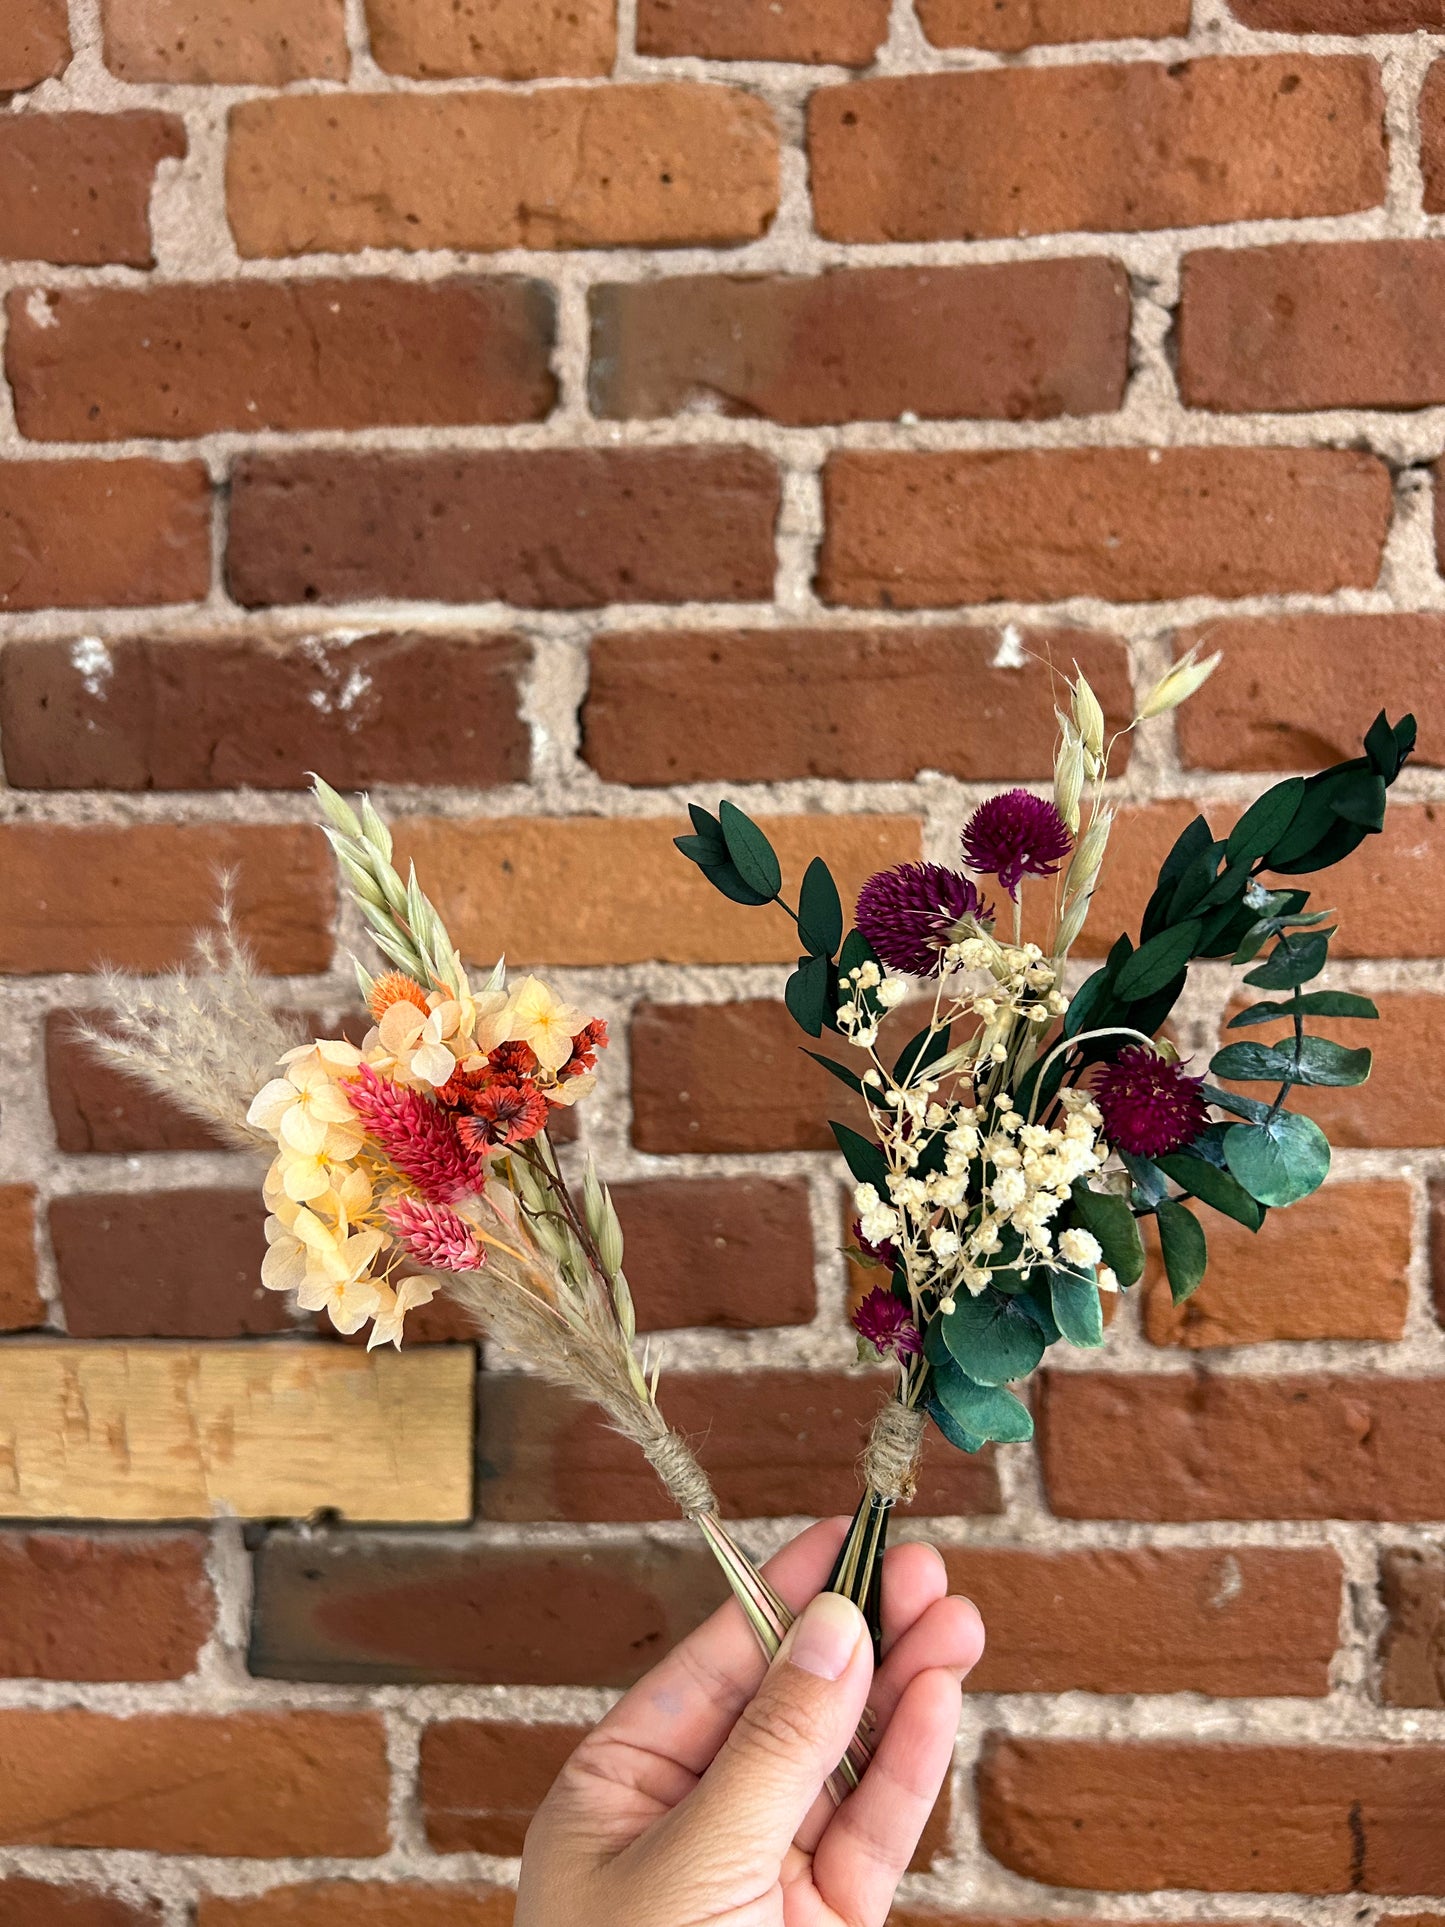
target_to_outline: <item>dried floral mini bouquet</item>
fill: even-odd
[[[1146,1267],[1140,1221],[1153,1217],[1174,1301],[1187,1299],[1205,1276],[1207,1246],[1200,1205],[1258,1231],[1268,1212],[1314,1192],[1329,1171],[1330,1147],[1318,1124],[1286,1107],[1295,1086],[1359,1084],[1369,1074],[1370,1054],[1307,1033],[1310,1017],[1376,1017],[1375,1005],[1354,993],[1305,989],[1324,969],[1333,927],[1287,879],[1328,869],[1383,826],[1387,792],[1415,743],[1414,718],[1372,724],[1361,757],[1269,788],[1222,837],[1197,816],[1165,858],[1135,941],[1125,934],[1070,997],[1064,975],[1104,865],[1114,812],[1105,792],[1110,750],[1102,707],[1078,672],[1061,711],[1052,801],[1018,788],[985,800],[963,826],[959,866],[911,862],[871,877],[862,890],[846,937],[840,893],[821,858],[808,865],[795,909],[783,900],[779,861],[760,827],[726,800],[715,814],[690,805],[694,833],[676,843],[722,893],[742,905],[779,905],[795,920],[802,954],[786,985],[786,1005],[804,1032],[852,1047],[852,1062],[808,1052],[864,1103],[867,1129],[831,1124],[854,1181],[856,1256],[880,1277],[852,1314],[863,1359],[893,1362],[895,1378],[862,1457],[863,1496],[832,1580],[878,1623],[878,1568],[892,1505],[912,1496],[926,1422],[964,1452],[1032,1437],[1031,1410],[1009,1387],[1029,1374],[1056,1341],[1097,1348],[1105,1338],[1101,1295],[1137,1284]],[[1199,960],[1252,965],[1242,981],[1271,995],[1232,1018],[1231,1030],[1288,1020],[1288,1043],[1232,1042],[1213,1056],[1208,1079],[1189,1071],[1163,1029]],[[1189,654],[1147,696],[1129,729],[1184,702],[1216,666]],[[881,1052],[886,1013],[916,998],[926,988],[923,1024],[895,1056]],[[1266,1098],[1223,1088],[1235,1084],[1274,1086]]]

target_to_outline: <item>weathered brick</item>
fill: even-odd
[[[104,60],[110,70],[126,81],[207,84],[253,83],[278,86],[306,78],[345,79],[349,66],[343,0],[201,0],[103,0]]]
[[[0,1844],[108,1848],[272,1858],[309,1854],[375,1856],[388,1846],[388,1774],[383,1723],[376,1715],[301,1711],[236,1713],[228,1717],[144,1712],[125,1717],[77,1709],[0,1711]]]
[[[1387,179],[1380,82],[1375,62],[1357,57],[1315,58],[1293,53],[1164,63],[1077,64],[882,78],[820,89],[809,100],[807,139],[818,230],[832,240],[871,242],[1008,237],[1067,230],[1124,231],[1342,213],[1381,204]]]
[[[372,279],[170,284],[149,287],[14,291],[7,299],[6,365],[21,433],[34,439],[82,442],[154,437],[188,438],[222,430],[262,431],[519,422],[544,418],[555,401],[556,383],[548,365],[555,317],[553,295],[543,283],[520,279],[461,277],[421,283]]]
[[[876,1375],[836,1375],[783,1370],[723,1374],[675,1370],[665,1374],[661,1402],[670,1423],[685,1436],[704,1438],[706,1467],[726,1516],[749,1518],[851,1511],[857,1499],[854,1464],[883,1383]],[[636,1448],[605,1428],[592,1409],[530,1375],[487,1373],[479,1412],[479,1518],[521,1522],[543,1519],[645,1521],[669,1517],[670,1501]],[[920,1515],[996,1512],[1000,1507],[995,1464],[988,1451],[977,1457],[942,1451],[925,1459],[915,1510]]]
[[[78,1020],[99,1025],[109,1015],[103,1008],[80,1010],[56,1010],[46,1013],[44,1042],[48,1097],[58,1150],[71,1153],[98,1153],[208,1149],[221,1148],[224,1139],[164,1097],[103,1062],[88,1044],[78,1028]]]
[[[85,1193],[51,1200],[49,1218],[67,1330],[75,1338],[190,1337],[228,1338],[296,1329],[289,1298],[262,1288],[259,1270],[266,1246],[255,1189],[196,1188],[154,1193]]]
[[[1428,1186],[1429,1212],[1428,1222],[1429,1258],[1433,1301],[1438,1322],[1445,1328],[1445,1184],[1438,1178],[1432,1178]]]
[[[779,478],[772,460],[753,449],[495,450],[455,455],[327,452],[241,457],[233,475],[227,571],[232,592],[243,605],[390,598],[449,602],[506,601],[522,607],[587,608],[612,602],[769,600],[773,592]]]
[[[625,1236],[627,1272],[642,1330],[712,1327],[742,1329],[807,1324],[815,1314],[814,1255],[807,1187],[802,1179],[708,1178],[654,1178],[611,1186]]]
[[[372,56],[385,71],[422,79],[486,75],[509,80],[527,80],[545,76],[603,76],[611,74],[616,51],[616,0],[365,0]]]
[[[1052,774],[1054,737],[1050,663],[1079,663],[1093,684],[1114,727],[1128,722],[1131,704],[1127,655],[1117,640],[1082,629],[1036,629],[1006,637],[996,628],[953,626],[912,629],[815,629],[615,632],[594,639],[582,718],[584,759],[607,781],[638,786],[717,780],[739,782],[827,776],[847,781],[906,780],[932,769],[967,781],[1046,778]],[[1128,737],[1118,745],[1116,770],[1127,767]]]
[[[1445,1515],[1445,1444],[1438,1422],[1439,1385],[1433,1380],[1314,1375],[1269,1378],[1178,1373],[1133,1376],[1045,1373],[1040,1411],[1041,1457],[1050,1504],[1059,1516],[1164,1520],[1233,1519],[1318,1519],[1435,1520]]]
[[[0,1532],[0,1586],[7,1604],[0,1625],[0,1676],[71,1681],[174,1680],[190,1674],[212,1626],[216,1604],[205,1566],[207,1542],[201,1534],[177,1532],[101,1537],[74,1532]],[[0,1927],[7,1921],[0,1903]]]
[[[5,42],[0,48],[0,91],[24,90],[63,72],[71,57],[66,0],[13,0],[7,11]]]
[[[989,1633],[984,1655],[967,1680],[968,1690],[987,1692],[1201,1693],[1229,1697],[1327,1694],[1330,1663],[1338,1644],[1342,1567],[1335,1551],[1237,1547],[1042,1551],[1001,1547],[943,1548],[951,1589],[975,1601]]]
[[[640,53],[661,57],[694,56],[710,59],[824,63],[860,67],[869,65],[888,32],[888,0],[638,0],[637,45]]]
[[[19,789],[189,790],[307,788],[314,769],[343,789],[398,783],[457,784],[476,789],[526,780],[531,760],[529,729],[520,714],[521,679],[530,661],[529,646],[516,636],[344,631],[298,637],[122,637],[108,643],[15,639],[0,654],[0,727],[8,782]]]
[[[714,1561],[702,1545],[496,1546],[460,1538],[430,1539],[350,1533],[300,1536],[269,1534],[256,1560],[256,1601],[249,1670],[263,1677],[369,1683],[473,1682],[482,1684],[624,1686],[638,1678],[727,1595]]]
[[[1178,364],[1180,392],[1188,405],[1226,411],[1282,411],[1352,407],[1410,408],[1445,400],[1445,357],[1433,323],[1445,293],[1445,243],[1384,240],[1341,244],[1288,244],[1270,248],[1210,249],[1185,256],[1182,268]]]
[[[0,1184],[0,1330],[21,1330],[44,1324],[47,1311],[40,1294],[35,1246],[35,1190],[28,1184]]]
[[[269,1340],[215,1344],[95,1344],[65,1339],[0,1347],[0,1412],[5,1413],[0,1462],[0,1516],[19,1519],[206,1520],[220,1507],[248,1518],[306,1517],[320,1508],[375,1523],[449,1523],[470,1517],[474,1359],[470,1349],[457,1346],[369,1353],[341,1346]]]
[[[648,417],[697,412],[763,417],[793,425],[899,417],[1033,419],[1111,411],[1121,405],[1127,374],[1130,304],[1127,276],[1116,261],[1085,258],[966,267],[846,269],[815,276],[691,276],[604,285],[592,291],[591,398],[594,412],[613,417]]]
[[[25,974],[93,970],[105,963],[139,971],[163,971],[189,955],[196,930],[215,919],[218,872],[235,870],[235,918],[261,969],[282,974],[324,970],[331,959],[334,882],[325,842],[308,827],[141,824],[113,828],[12,822],[0,830],[0,897],[10,908],[0,925],[0,972]]]
[[[936,45],[976,47],[1014,53],[1032,45],[1130,38],[1163,38],[1188,33],[1190,13],[1188,0],[919,0],[917,11],[926,36]]]
[[[1445,1892],[1445,1833],[1439,1826],[1438,1797],[1445,1747],[1254,1746],[1181,1742],[1126,1743],[993,1737],[979,1767],[980,1825],[985,1846],[1007,1867],[1048,1884],[1109,1890],[1183,1888],[1230,1892],[1433,1894]]]
[[[420,1885],[407,1882],[372,1883],[349,1878],[335,1881],[308,1881],[271,1889],[259,1895],[236,1897],[202,1896],[196,1916],[197,1927],[394,1927],[403,1918],[409,1927],[511,1927],[515,1898],[513,1890],[472,1884]]]
[[[1445,1710],[1445,1547],[1436,1544],[1416,1547],[1386,1546],[1380,1556],[1380,1591],[1389,1618],[1380,1654],[1380,1695],[1387,1704]]]
[[[529,1821],[560,1770],[587,1730],[585,1726],[460,1719],[433,1723],[422,1730],[420,1754],[420,1798],[428,1843],[436,1852],[482,1852],[509,1856],[520,1853]]]
[[[1230,0],[1231,11],[1244,24],[1261,30],[1294,33],[1364,34],[1421,30],[1439,32],[1445,25],[1445,9],[1439,0]]]
[[[1180,653],[1197,641],[1224,652],[1224,661],[1202,690],[1175,714],[1180,755],[1186,766],[1209,769],[1309,770],[1359,754],[1363,728],[1380,707],[1393,719],[1412,709],[1421,727],[1414,761],[1431,767],[1445,763],[1445,620],[1433,612],[1371,615],[1300,615],[1215,621],[1181,633],[1175,646]]]
[[[0,613],[52,607],[81,608],[190,602],[202,599],[209,589],[211,488],[204,466],[197,462],[86,458],[67,461],[0,461]]]
[[[1423,206],[1427,212],[1438,212],[1445,208],[1445,61],[1436,60],[1426,72],[1418,107],[1423,181]]]
[[[242,256],[278,256],[371,248],[488,250],[512,247],[723,245],[751,240],[767,230],[778,201],[777,127],[766,104],[738,89],[672,81],[511,94],[498,91],[291,96],[242,102],[231,112],[227,172],[227,211]]]
[[[0,260],[36,260],[68,265],[123,264],[142,268],[153,266],[149,213],[150,193],[159,163],[186,154],[185,123],[176,115],[143,110],[116,113],[10,114],[0,120]]]
[[[1438,1079],[1420,1076],[1420,1064],[1435,1061],[1432,1052],[1445,1044],[1445,999],[1422,992],[1371,993],[1380,1013],[1380,1019],[1311,1019],[1310,1031],[1354,1047],[1368,1046],[1374,1054],[1371,1077],[1365,1085],[1351,1088],[1297,1088],[1291,1095],[1291,1107],[1316,1119],[1336,1146],[1355,1148],[1431,1148],[1445,1143],[1445,1096],[1437,1089]],[[1258,1041],[1278,1042],[1287,1034],[1286,1028],[1264,1025],[1248,1034]]]
[[[513,962],[587,965],[655,960],[679,962],[775,962],[796,957],[796,933],[781,912],[741,913],[672,847],[672,838],[687,827],[684,818],[410,818],[396,825],[401,861],[415,863],[463,955],[481,961],[503,953]],[[920,821],[902,816],[797,816],[760,818],[777,850],[786,877],[799,878],[815,853],[826,857],[844,895],[852,898],[871,872],[919,854]]]
[[[840,451],[829,456],[824,471],[825,529],[818,584],[825,601],[865,607],[911,608],[1005,599],[1049,601],[1088,595],[1118,602],[1144,602],[1200,594],[1229,598],[1289,589],[1325,594],[1344,586],[1371,586],[1378,576],[1392,511],[1391,477],[1382,460],[1356,451],[1276,448],[1091,449],[966,452]]]
[[[125,1900],[93,1886],[57,1885],[19,1875],[0,1878],[0,1927],[161,1927],[162,1916],[159,1902]]]
[[[1145,1326],[1151,1342],[1194,1349],[1293,1340],[1347,1339],[1392,1341],[1402,1338],[1409,1305],[1412,1199],[1408,1185],[1390,1180],[1334,1183],[1290,1209],[1287,1218],[1274,1213],[1257,1234],[1221,1216],[1206,1212],[1210,1270],[1197,1293],[1176,1308],[1152,1237],[1145,1306]]]

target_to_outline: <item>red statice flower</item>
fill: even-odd
[[[1010,897],[1016,897],[1022,876],[1046,877],[1054,874],[1072,849],[1072,835],[1055,805],[1019,787],[991,798],[976,809],[961,834],[965,867],[978,874],[995,876]]]
[[[481,1155],[490,1150],[509,1147],[535,1137],[546,1126],[548,1107],[544,1093],[528,1083],[497,1079],[471,1101],[469,1114],[457,1118],[456,1129],[463,1145]]]
[[[559,1083],[592,1070],[595,1066],[597,1053],[607,1045],[608,1037],[606,1020],[594,1017],[584,1027],[582,1031],[574,1036],[572,1054],[558,1073]]]
[[[398,1171],[416,1185],[426,1199],[435,1203],[448,1203],[477,1191],[485,1180],[484,1169],[459,1138],[454,1115],[410,1088],[378,1075],[369,1065],[361,1065],[356,1080],[345,1086],[347,1098],[358,1120]]]
[[[1163,1057],[1141,1044],[1124,1048],[1115,1059],[1100,1068],[1092,1092],[1103,1119],[1103,1135],[1108,1145],[1133,1155],[1155,1158],[1182,1148],[1197,1138],[1209,1122],[1208,1105],[1201,1091],[1205,1079],[1188,1075],[1181,1065]]]
[[[922,1339],[905,1306],[889,1289],[880,1286],[873,1289],[864,1297],[852,1315],[852,1323],[862,1338],[883,1356],[918,1355],[922,1350]]]
[[[519,1040],[509,1040],[495,1047],[488,1058],[486,1075],[514,1082],[534,1079],[539,1067],[538,1060],[530,1045]]]
[[[403,1198],[383,1209],[397,1241],[408,1254],[432,1270],[463,1272],[481,1268],[485,1256],[472,1229],[460,1215],[448,1206],[410,1198]]]
[[[851,1228],[852,1236],[860,1254],[872,1263],[892,1270],[897,1262],[897,1249],[890,1240],[874,1243],[863,1236],[860,1220],[855,1220]]]
[[[944,949],[954,940],[955,927],[965,915],[984,923],[992,920],[992,910],[983,905],[973,881],[933,861],[902,864],[868,878],[858,897],[855,914],[856,926],[882,961],[893,970],[920,977],[939,973]]]

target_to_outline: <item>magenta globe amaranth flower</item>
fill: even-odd
[[[1182,1148],[1197,1138],[1209,1122],[1208,1106],[1201,1090],[1205,1079],[1188,1075],[1180,1064],[1160,1056],[1144,1045],[1128,1047],[1099,1070],[1092,1091],[1103,1120],[1103,1137],[1112,1148],[1153,1159]]]
[[[967,868],[979,874],[996,876],[1010,897],[1016,898],[1023,876],[1052,876],[1072,850],[1073,838],[1055,805],[1019,787],[987,800],[976,809],[962,832],[963,859]]]
[[[875,1287],[862,1300],[852,1315],[852,1322],[861,1337],[882,1355],[900,1357],[920,1354],[922,1350],[921,1335],[902,1302],[887,1288]]]
[[[879,957],[892,970],[920,977],[938,973],[945,948],[955,940],[955,928],[963,917],[986,921],[993,914],[982,904],[978,890],[969,879],[941,864],[915,861],[876,874],[866,882],[857,900],[855,924]]]

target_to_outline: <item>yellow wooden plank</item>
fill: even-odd
[[[59,1341],[0,1345],[0,1517],[184,1520],[227,1510],[245,1517],[298,1517],[326,1507],[354,1520],[394,1523],[458,1521],[471,1517],[474,1355],[468,1346],[435,1346],[402,1353],[282,1342],[181,1344]]]

